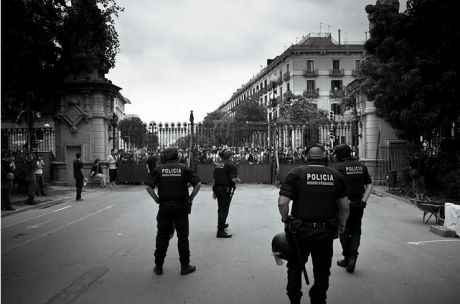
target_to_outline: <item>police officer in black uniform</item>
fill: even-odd
[[[179,258],[181,265],[181,275],[186,275],[195,271],[197,267],[190,265],[189,234],[189,219],[188,215],[191,211],[191,207],[193,200],[201,187],[201,183],[198,176],[187,166],[179,162],[178,157],[178,150],[175,148],[166,148],[163,153],[163,158],[164,162],[155,168],[152,175],[152,184],[146,190],[159,205],[159,210],[157,216],[157,229],[155,257],[155,265],[154,272],[158,275],[163,274],[163,265],[172,231],[176,230],[178,241]],[[188,189],[188,183],[195,187],[190,195]],[[153,189],[158,186],[158,196]]]
[[[361,226],[364,208],[372,190],[372,181],[369,175],[367,167],[359,161],[352,158],[351,153],[351,148],[347,145],[340,145],[335,148],[335,156],[339,162],[336,168],[344,177],[347,187],[347,194],[350,201],[350,211],[346,226],[344,233],[340,235],[340,241],[342,245],[344,259],[337,262],[337,266],[345,267],[349,273],[353,273],[356,265],[361,234]]]
[[[287,264],[288,281],[287,286],[287,294],[291,303],[299,303],[303,294],[301,290],[302,270],[311,253],[313,263],[314,283],[309,292],[311,304],[326,303],[326,295],[329,285],[330,270],[333,253],[333,239],[338,237],[338,233],[343,233],[349,208],[349,202],[346,196],[346,186],[342,175],[334,169],[325,166],[325,153],[323,145],[317,145],[307,148],[307,163],[290,170],[280,189],[278,203],[279,211],[283,222],[287,224],[285,229],[288,240],[293,248],[298,247],[298,252],[290,257]],[[290,218],[289,215],[289,202],[293,201]]]
[[[226,222],[233,193],[235,189],[235,183],[240,183],[241,181],[237,174],[237,168],[234,162],[230,160],[233,153],[230,149],[225,149],[219,153],[221,160],[215,163],[213,174],[214,179],[213,192],[213,198],[218,200],[218,224],[216,238],[229,238],[233,235],[227,233],[225,230],[228,226]]]

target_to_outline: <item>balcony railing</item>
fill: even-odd
[[[288,71],[284,73],[283,76],[284,81],[289,81],[290,77],[290,72]]]
[[[339,89],[335,90],[330,90],[330,97],[333,98],[342,98],[344,95],[344,91],[342,89]]]
[[[303,96],[307,98],[318,98],[319,96],[319,88],[315,88],[317,89],[309,90],[308,89],[303,91]]]
[[[269,91],[273,89],[273,84],[271,83],[269,83],[266,88],[267,88],[268,92]]]
[[[329,71],[329,75],[332,77],[343,77],[344,75],[344,69],[330,69]]]
[[[359,73],[358,69],[352,69],[352,77],[357,77]]]
[[[306,77],[317,77],[318,75],[318,69],[306,69],[304,70],[303,71],[303,76]]]
[[[277,81],[278,85],[282,85],[283,81],[282,77],[280,76],[282,75],[279,76]]]

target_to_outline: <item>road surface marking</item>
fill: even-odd
[[[21,243],[8,248],[4,250],[2,250],[2,253],[9,251],[16,248],[20,247],[38,239],[48,235],[52,233],[63,229],[71,225],[81,221],[89,217],[97,214],[113,207],[114,206],[109,206],[102,209],[87,215],[83,217],[68,223],[64,225],[37,236],[31,239],[25,241]]]
[[[52,297],[46,304],[65,304],[74,302],[78,297],[82,294],[94,283],[108,271],[109,269],[105,267],[94,267],[77,279],[74,282],[59,293]]]
[[[2,227],[2,229],[14,226],[27,221],[34,219],[51,214],[71,207],[71,205],[64,207],[47,213],[32,217],[19,221],[15,223],[10,224]]]
[[[27,228],[25,229],[35,229],[41,226],[42,225],[46,224],[50,222],[55,221],[55,219],[52,219],[47,221],[34,225],[25,227]]]
[[[431,243],[444,242],[460,242],[460,240],[432,240],[430,241],[411,242],[407,242],[407,244],[416,245],[423,245],[427,243]]]

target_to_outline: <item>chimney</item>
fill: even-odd
[[[341,42],[341,31],[342,30],[338,29],[338,39],[339,43],[338,43],[340,46]]]

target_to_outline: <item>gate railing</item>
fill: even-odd
[[[25,146],[27,146],[29,133],[29,128],[1,128],[1,135],[2,149],[11,151],[24,150]],[[56,151],[55,136],[55,129],[50,127],[42,127],[38,128],[31,128],[31,141],[35,151],[40,152],[53,152],[54,155]]]

